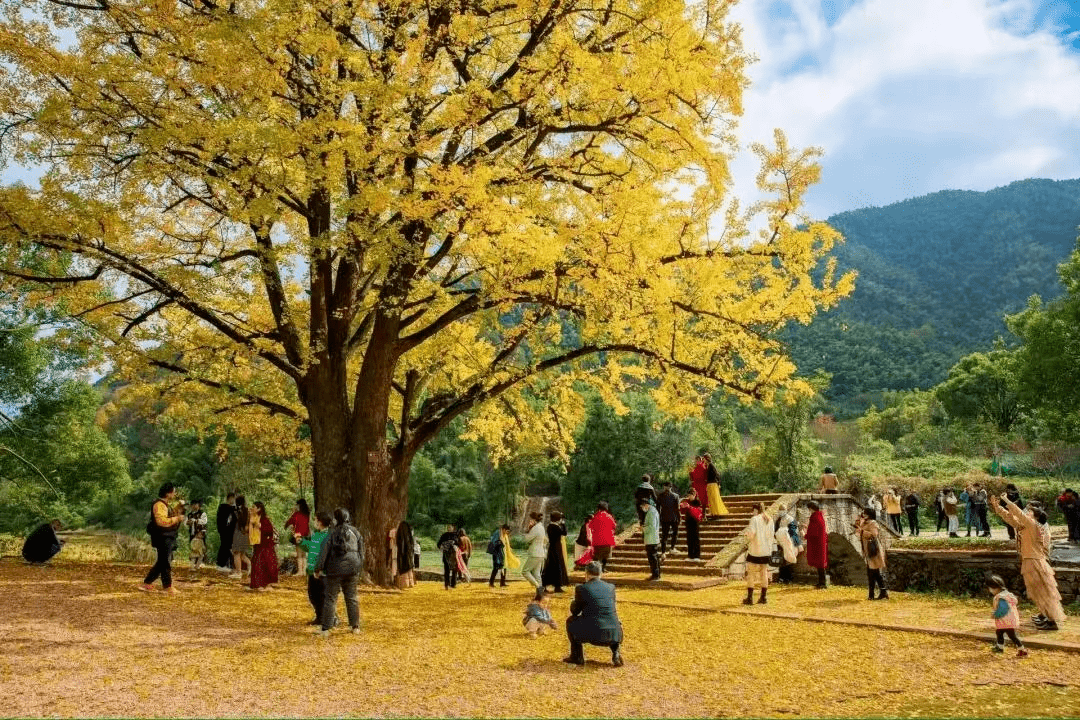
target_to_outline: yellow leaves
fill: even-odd
[[[444,592],[440,583],[424,582],[403,593],[360,591],[362,634],[333,631],[327,641],[311,637],[304,577],[282,577],[279,590],[255,594],[214,572],[196,573],[179,564],[173,566],[182,593],[174,598],[134,591],[147,565],[71,564],[60,555],[47,570],[8,563],[0,564],[0,587],[10,601],[0,623],[0,633],[9,640],[0,661],[0,700],[12,716],[57,714],[115,716],[323,716],[331,703],[335,715],[434,717],[750,717],[985,716],[989,707],[1009,716],[1036,717],[1076,714],[1075,679],[1080,661],[1076,654],[1037,650],[1024,661],[990,654],[987,641],[766,617],[761,613],[784,613],[956,629],[989,628],[989,603],[943,600],[899,593],[887,603],[868,603],[861,588],[772,587],[768,604],[743,613],[741,584],[690,592],[617,589],[618,612],[625,631],[623,670],[610,667],[608,649],[585,645],[586,668],[572,668],[560,662],[569,648],[562,628],[573,593],[554,597],[551,608],[560,630],[530,641],[520,623],[530,593],[520,579],[505,589],[488,589],[482,581]],[[214,687],[213,691],[192,692],[193,685]]]

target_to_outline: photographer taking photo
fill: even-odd
[[[157,553],[157,560],[138,589],[147,592],[154,591],[153,582],[160,577],[163,591],[173,595],[179,592],[172,586],[171,567],[171,556],[176,544],[178,529],[185,519],[184,511],[185,505],[184,500],[178,500],[175,486],[171,483],[164,483],[159,490],[158,497],[151,506],[151,516],[147,526],[147,531],[150,536],[151,543]],[[175,501],[175,505],[170,508],[169,501]]]

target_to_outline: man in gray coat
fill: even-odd
[[[586,568],[586,582],[576,586],[574,599],[571,604],[571,617],[566,620],[566,629],[570,644],[570,655],[563,661],[571,664],[584,665],[583,643],[609,647],[612,652],[612,664],[618,668],[624,664],[619,650],[623,637],[622,627],[617,615],[614,585],[601,580],[602,568],[600,562],[589,562]]]

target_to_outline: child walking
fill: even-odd
[[[532,601],[528,605],[524,613],[523,623],[531,638],[535,639],[540,635],[546,634],[548,629],[557,629],[557,624],[552,618],[549,608],[551,593],[543,587],[538,587]]]
[[[987,582],[987,589],[994,594],[993,603],[994,607],[993,616],[995,621],[996,635],[996,642],[993,647],[994,652],[1004,652],[1004,639],[1006,635],[1018,649],[1017,656],[1021,658],[1028,656],[1028,652],[1016,634],[1016,630],[1019,625],[1019,617],[1017,609],[1017,598],[1006,589],[1004,581],[998,575],[992,575]]]

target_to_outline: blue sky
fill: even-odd
[[[744,26],[744,44],[759,60],[750,69],[751,81],[739,130],[742,142],[770,142],[774,126],[784,129],[793,144],[824,149],[822,182],[807,195],[808,210],[816,219],[857,207],[878,206],[943,189],[985,190],[1029,177],[1061,179],[1080,177],[1080,0],[741,0],[731,16]],[[751,157],[743,157],[732,166],[739,195],[750,196],[756,169]]]

